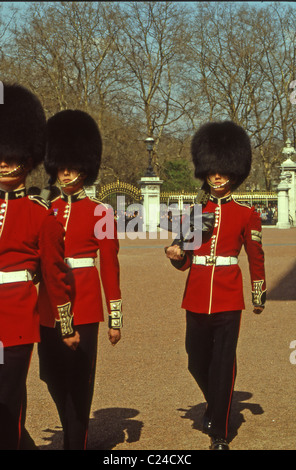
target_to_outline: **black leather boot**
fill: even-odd
[[[213,450],[229,450],[229,446],[226,440],[223,438],[216,436],[215,437],[211,437],[211,444],[210,449]]]

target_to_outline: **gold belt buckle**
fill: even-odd
[[[206,255],[206,265],[215,265],[216,263],[216,256],[208,255]]]

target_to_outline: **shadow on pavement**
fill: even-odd
[[[295,287],[296,283],[296,262],[292,267],[285,275],[271,290],[272,291],[267,291],[267,300],[296,300],[296,291]]]
[[[130,419],[140,414],[137,410],[128,408],[106,408],[108,409],[97,410],[92,413],[92,417],[89,422],[88,439],[87,450],[110,450],[120,443],[127,442],[135,442],[139,441],[143,425],[142,421]],[[63,432],[61,427],[57,427],[56,429],[46,429],[42,432],[51,433],[53,434],[49,437],[44,437],[43,440],[50,443],[38,447],[41,450],[50,450],[63,449]]]
[[[254,403],[249,403],[244,401],[251,399],[252,395],[251,393],[242,391],[234,391],[233,395],[231,412],[230,416],[228,441],[231,442],[238,433],[238,430],[245,421],[244,417],[242,413],[246,409],[250,411],[254,415],[259,415],[264,413],[261,405]],[[201,432],[202,432],[203,421],[203,417],[206,409],[206,402],[190,407],[188,410],[184,409],[178,409],[178,411],[184,411],[185,415],[181,418],[193,420],[192,428]]]

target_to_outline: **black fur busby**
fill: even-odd
[[[57,180],[57,173],[59,168],[74,168],[86,174],[84,185],[91,185],[95,182],[100,167],[102,148],[102,144],[100,132],[96,123],[92,117],[86,112],[79,110],[64,110],[51,117],[48,121],[47,126],[47,149],[45,159],[45,168],[51,178],[49,183],[52,184]]]
[[[209,122],[201,126],[192,139],[191,148],[192,159],[195,166],[195,176],[205,182],[209,173],[218,173],[228,175],[235,181],[232,186],[232,189],[237,189],[248,176],[251,168],[252,155],[250,139],[244,129],[240,126],[231,121],[225,121],[223,122]]]
[[[3,104],[0,104],[0,157],[7,161],[12,159],[17,161],[25,166],[30,158],[31,162],[31,169],[35,167],[43,161],[45,155],[46,135],[46,117],[42,106],[38,98],[27,89],[20,85],[16,84],[9,84],[3,83]]]

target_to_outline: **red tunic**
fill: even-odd
[[[70,302],[71,287],[65,282],[68,269],[64,262],[64,231],[62,225],[57,221],[45,202],[37,196],[26,196],[25,189],[9,192],[0,191],[0,272],[11,273],[11,272],[28,270],[33,276],[41,266],[42,274],[49,287],[48,291],[54,317],[59,318],[57,306]],[[32,281],[2,283],[0,278],[0,339],[5,347],[31,343],[39,341],[39,319],[36,308],[37,302],[37,289]]]
[[[96,258],[98,250],[100,255],[100,271],[108,312],[110,314],[110,302],[121,299],[121,294],[119,280],[119,269],[118,254],[119,248],[113,212],[97,201],[86,196],[83,190],[71,196],[62,195],[52,202],[52,207],[57,219],[62,222],[66,232],[65,241],[65,258]],[[100,277],[97,267],[77,267],[71,270],[71,282],[74,292],[72,303],[75,325],[99,322],[104,320]],[[52,315],[48,306],[45,286],[41,282],[39,297],[38,308],[43,326],[53,327]],[[108,218],[109,227],[111,223],[114,237],[97,238],[98,233],[95,233],[95,227]]]
[[[207,255],[229,257],[238,257],[242,247],[244,245],[248,258],[252,286],[252,290],[256,291],[256,285],[266,291],[265,281],[264,258],[261,241],[261,222],[259,214],[255,211],[254,207],[236,202],[232,196],[218,199],[211,196],[203,211],[216,213],[214,229],[211,238],[203,243],[199,249],[194,250],[194,255]],[[182,270],[190,268],[183,299],[182,307],[187,310],[198,313],[210,313],[245,309],[243,290],[242,274],[238,264],[226,266],[204,265],[191,264],[192,257],[187,254],[187,258]]]

